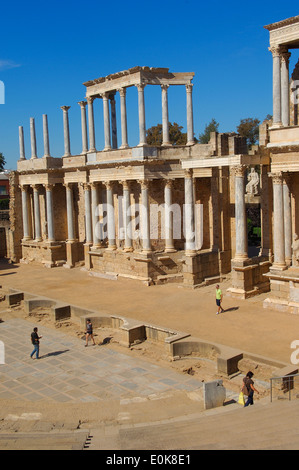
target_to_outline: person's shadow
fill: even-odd
[[[223,313],[231,311],[234,311],[239,309],[239,307],[230,307],[232,308],[224,309]]]
[[[57,351],[51,352],[46,354],[42,356],[39,357],[41,358],[51,357],[54,356],[58,356],[69,351],[69,349],[65,349],[67,350]]]

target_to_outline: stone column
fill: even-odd
[[[104,92],[101,96],[103,100],[103,108],[104,124],[104,128],[105,146],[103,150],[106,151],[111,149],[111,142],[110,127],[110,123],[109,102],[109,94]]]
[[[195,229],[194,206],[193,178],[192,170],[185,170],[184,184],[185,194],[184,220],[185,230],[185,254],[190,257],[196,253],[195,244]]]
[[[165,220],[165,252],[175,252],[173,234],[173,213],[171,208],[172,204],[172,188],[173,180],[166,180],[165,183],[164,193],[165,209],[165,216],[164,214]]]
[[[284,229],[285,251],[285,261],[288,266],[290,266],[292,262],[292,221],[291,198],[290,188],[291,178],[291,174],[285,173],[283,175],[283,202],[284,208],[283,206],[284,218]]]
[[[273,127],[280,127],[282,123],[281,122],[281,65],[280,48],[281,47],[278,46],[269,48],[272,54],[273,60]]]
[[[31,146],[31,159],[36,159],[37,157],[36,139],[35,128],[35,122],[34,118],[30,118],[30,128]]]
[[[100,229],[99,224],[99,216],[98,207],[99,203],[98,198],[98,190],[97,183],[91,183],[91,200],[92,222],[92,229],[93,247],[96,248],[101,247]]]
[[[171,144],[169,138],[169,124],[168,103],[168,91],[169,85],[161,85],[162,95],[162,133],[163,137],[162,142],[162,146],[170,146]]]
[[[30,233],[29,212],[29,198],[27,186],[23,185],[21,186],[22,204],[22,210],[23,230],[23,240],[27,240],[31,239]]]
[[[43,116],[43,132],[44,150],[44,157],[50,157],[50,151],[49,138],[48,123],[47,116],[45,113]]]
[[[248,246],[247,223],[246,211],[245,198],[245,177],[246,165],[239,165],[234,168],[235,174],[235,220],[236,242],[236,248],[235,259],[245,260],[248,259]]]
[[[87,99],[88,107],[88,119],[89,139],[89,152],[91,153],[96,151],[95,138],[94,116],[93,105],[94,97],[89,97],[85,98]]]
[[[281,173],[274,173],[269,175],[272,176],[273,190],[273,208],[274,228],[273,232],[274,252],[274,262],[271,268],[282,270],[286,268],[285,257],[284,229],[284,212],[283,189],[283,181]]]
[[[116,113],[116,109],[115,98],[114,96],[110,98],[111,116],[112,137],[112,147],[113,149],[117,149],[118,148],[117,139],[117,128]]]
[[[192,91],[193,86],[192,84],[188,84],[187,86],[186,84],[186,89],[187,109],[187,144],[185,145],[192,145],[195,143],[194,138],[193,114]]]
[[[24,160],[26,159],[25,154],[24,135],[23,128],[22,126],[19,126],[19,140],[20,156],[20,160]]]
[[[146,144],[146,134],[145,113],[145,109],[144,92],[145,84],[138,84],[136,86],[138,90],[138,104],[139,126],[139,142],[138,146],[145,146]]]
[[[108,243],[108,249],[113,250],[117,249],[116,245],[115,224],[114,206],[113,201],[113,183],[109,181],[104,183],[106,187],[107,201],[107,221]]]
[[[90,185],[86,183],[84,183],[83,187],[84,191],[85,209],[85,227],[86,243],[91,245],[93,240],[92,235],[92,225],[91,204],[91,192]]]
[[[46,193],[46,202],[47,220],[47,224],[48,242],[53,242],[55,241],[54,228],[54,220],[53,199],[53,189],[54,185],[52,184],[47,184],[45,185]]]
[[[289,59],[291,54],[286,50],[281,53],[281,117],[283,126],[289,126],[290,122],[290,104],[289,81]]]
[[[140,210],[141,214],[141,231],[142,247],[142,251],[146,253],[151,253],[150,232],[150,215],[149,204],[148,193],[149,181],[145,180],[140,180],[141,188],[141,206]]]
[[[120,147],[121,148],[128,148],[127,124],[126,100],[126,88],[122,88],[118,90],[120,95],[120,99],[121,117],[121,127],[122,143]]]
[[[39,186],[37,185],[33,185],[33,191],[34,209],[34,213],[35,233],[35,240],[38,241],[42,241],[41,230],[40,208],[39,197]]]
[[[64,185],[66,189],[66,200],[67,216],[68,236],[67,242],[74,242],[75,240],[74,225],[74,218],[73,209],[74,211],[73,202],[73,193],[72,186],[69,182]]]
[[[80,153],[84,154],[88,152],[88,146],[87,131],[86,112],[86,108],[87,102],[85,101],[80,101],[78,103],[81,109],[81,119],[82,139],[82,152]]]
[[[70,106],[62,106],[61,108],[63,111],[63,117],[64,137],[64,157],[72,156],[71,155],[70,148],[70,144],[69,125],[68,111],[70,108]]]
[[[130,194],[129,182],[127,181],[121,181],[121,183],[123,187],[123,208],[124,214],[125,236],[124,252],[129,252],[133,251],[132,242],[132,237],[131,216]]]

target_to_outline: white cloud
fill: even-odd
[[[18,64],[11,60],[4,60],[0,59],[0,70],[5,70],[13,68],[20,67],[20,64]]]

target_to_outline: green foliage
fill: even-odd
[[[3,171],[4,169],[4,165],[5,167],[6,162],[5,158],[1,152],[0,153],[0,171]]]
[[[207,125],[206,126],[204,132],[201,134],[199,134],[199,143],[202,144],[208,144],[210,140],[210,133],[213,132],[218,132],[219,124],[214,118],[213,118],[209,124]]]
[[[240,122],[239,126],[237,127],[237,131],[242,137],[246,137],[247,141],[247,145],[250,146],[257,144],[259,137],[259,127],[260,121],[256,118],[248,118],[244,119],[241,119]]]
[[[169,122],[169,134],[170,142],[174,145],[186,145],[187,139],[187,134],[182,132],[183,127],[178,125],[177,123],[173,123],[173,124]],[[152,127],[147,130],[147,144],[150,145],[161,146],[163,141],[162,128],[162,124],[158,124]]]

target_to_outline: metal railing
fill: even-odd
[[[277,399],[286,399],[286,395],[290,401],[295,394],[295,398],[299,397],[299,374],[294,374],[290,375],[283,376],[270,378],[270,398],[272,403],[274,396],[274,392]]]

